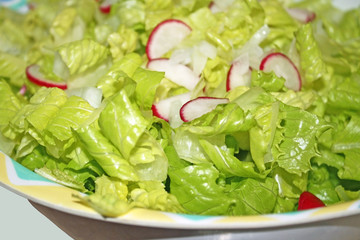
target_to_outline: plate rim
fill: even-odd
[[[147,209],[142,209],[136,208],[123,215],[114,218],[104,217],[89,207],[86,207],[87,210],[80,210],[67,205],[60,205],[52,202],[47,199],[32,196],[20,190],[16,185],[12,185],[3,181],[0,175],[0,185],[10,191],[28,200],[52,209],[81,217],[89,218],[107,222],[130,225],[156,228],[177,229],[192,230],[190,229],[205,230],[238,229],[239,230],[249,229],[249,230],[270,228],[279,227],[288,227],[340,218],[356,215],[360,214],[360,200],[355,200],[331,205],[324,208],[319,208],[300,211],[295,211],[286,213],[268,214],[249,216],[207,216],[173,213]],[[153,216],[160,214],[162,217],[170,219],[168,221],[164,220],[160,221],[139,218],[140,215],[145,213]],[[0,152],[0,167],[5,165],[7,159],[17,162],[1,151]],[[53,185],[46,188],[55,187],[68,190],[69,194],[77,191],[61,185]],[[199,217],[203,219],[190,219],[196,217]],[[76,198],[71,197],[74,203]],[[80,205],[84,206],[83,204],[77,203]]]

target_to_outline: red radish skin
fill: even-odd
[[[211,11],[212,13],[216,13],[220,11],[220,10],[213,1],[209,3],[208,7]]]
[[[192,29],[187,24],[180,20],[174,19],[169,19],[160,23],[154,28],[149,37],[146,47],[146,53],[149,60],[162,57],[165,54],[172,49],[177,45],[187,36],[191,33]]]
[[[105,0],[99,1],[101,0],[97,0],[95,1],[100,2],[99,9],[101,13],[105,14],[109,14],[111,11],[111,9],[112,3],[115,1],[111,0]]]
[[[185,93],[183,94],[182,94],[170,97],[159,101],[160,102],[155,103],[152,105],[152,109],[153,115],[164,120],[169,122],[170,118],[171,107],[173,107],[173,103],[176,101],[179,101],[181,106],[190,100],[191,94],[189,93]]]
[[[153,115],[166,121],[169,121],[168,117],[163,116],[156,105],[154,103],[151,108],[153,113]]]
[[[188,122],[197,118],[211,111],[216,108],[217,105],[221,104],[225,104],[229,102],[229,99],[225,98],[205,97],[199,97],[197,98],[189,101],[182,106],[180,110],[180,117],[184,122]]]
[[[307,9],[297,8],[290,8],[286,9],[290,16],[291,16],[298,21],[305,24],[310,22],[316,19],[316,13],[308,10]]]
[[[226,87],[226,91],[229,91],[237,87],[238,86],[248,86],[250,85],[251,77],[251,72],[252,70],[249,66],[249,71],[244,74],[238,74],[237,69],[239,68],[238,63],[237,64],[236,62],[232,64],[228,72],[227,76]]]
[[[192,70],[185,65],[179,63],[175,63],[170,60],[166,58],[157,58],[159,59],[154,59],[149,61],[147,64],[147,68],[154,71],[164,72],[165,73],[165,77],[172,81],[173,82],[181,86],[183,86],[189,90],[193,90],[198,83],[200,79],[200,77],[195,74]]]
[[[26,69],[26,75],[30,82],[31,82],[39,86],[48,87],[56,87],[65,90],[67,89],[67,84],[64,82],[55,82],[44,78],[44,77],[40,71],[40,66],[35,64],[31,64],[33,65],[29,65]]]
[[[111,5],[109,4],[105,5],[100,5],[99,7],[100,11],[104,14],[109,14],[111,11]]]
[[[309,192],[305,191],[300,196],[298,206],[298,210],[304,210],[316,208],[320,207],[324,207],[325,205],[322,201],[313,194]]]
[[[285,80],[285,85],[286,87],[295,91],[299,91],[302,87],[302,83],[301,76],[297,68],[290,58],[283,54],[278,52],[274,52],[269,54],[261,61],[259,69],[265,72],[269,72],[273,71],[278,77],[283,77]]]

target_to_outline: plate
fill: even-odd
[[[110,229],[122,228],[154,230],[155,228],[159,232],[171,232],[172,234],[163,234],[160,236],[168,236],[172,239],[179,237],[207,236],[217,234],[244,234],[256,230],[262,233],[269,231],[280,230],[292,231],[320,224],[329,226],[338,225],[345,225],[341,221],[350,221],[350,225],[346,222],[345,226],[349,227],[353,223],[360,220],[360,200],[346,202],[322,208],[278,214],[271,214],[255,216],[206,216],[179,214],[142,209],[134,209],[122,216],[115,218],[105,218],[93,210],[78,202],[73,196],[77,191],[60,185],[46,179],[29,170],[12,159],[0,151],[0,185],[21,196],[29,200],[32,204],[37,209],[71,236],[77,235],[64,227],[69,220],[84,224],[88,226],[92,224],[99,227],[102,223],[106,227],[115,226]],[[360,233],[360,228],[355,224],[356,236]],[[72,226],[72,231],[79,232],[79,227]],[[138,239],[145,239],[145,236],[140,236]],[[130,239],[136,239],[133,235]],[[349,234],[348,229],[345,233]]]
[[[39,211],[70,236],[75,239],[98,240],[127,239],[131,240],[142,239],[174,239],[201,240],[210,239],[214,240],[249,239],[273,240],[284,239],[311,239],[326,240],[337,239],[358,240],[360,235],[360,200],[337,204],[322,208],[278,214],[271,214],[256,216],[238,216],[234,217],[224,216],[206,216],[179,214],[141,209],[134,209],[122,216],[115,218],[105,218],[93,210],[80,203],[72,196],[78,192],[50,181],[27,169],[0,151],[0,186],[5,188],[26,199]],[[345,10],[360,6],[360,0],[333,0],[335,5]]]

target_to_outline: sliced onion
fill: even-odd
[[[217,53],[217,48],[213,45],[206,41],[201,41],[197,46],[200,52],[205,56],[211,59],[214,59],[216,57]]]
[[[67,97],[68,96],[77,96],[82,98],[86,100],[89,104],[95,108],[97,108],[100,106],[102,99],[102,90],[98,88],[94,87],[85,87],[81,88],[71,89],[66,90]]]
[[[267,37],[270,31],[269,26],[265,25],[258,30],[242,48],[235,53],[235,56],[240,56],[247,53],[249,57],[250,63],[250,67],[253,69],[258,69],[258,67],[264,55],[264,50],[259,46],[262,41]]]
[[[57,52],[56,51],[54,59],[53,70],[54,74],[61,78],[62,79],[68,79],[70,75],[69,69],[64,62],[61,57],[59,53]]]
[[[203,70],[206,65],[206,64],[208,57],[201,53],[198,48],[194,48],[192,56],[192,68],[195,75],[199,76]]]
[[[227,10],[233,4],[234,0],[213,0],[210,5],[209,7],[213,14],[214,13],[223,12]]]

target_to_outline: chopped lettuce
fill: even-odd
[[[305,191],[313,193],[327,205],[360,198],[360,95],[358,90],[360,86],[360,8],[344,11],[337,9],[328,1],[233,0],[229,1],[147,0],[111,1],[111,10],[106,14],[99,9],[101,2],[92,0],[64,1],[54,0],[50,1],[34,0],[33,9],[22,15],[0,8],[0,102],[0,150],[31,170],[53,181],[79,191],[75,198],[107,217],[117,217],[135,208],[203,215],[251,215],[295,211],[300,194]],[[159,23],[169,18],[185,22],[191,29],[191,33],[162,57],[187,66],[200,80],[192,92],[164,77],[164,72],[148,70],[147,44],[151,44],[149,37]],[[187,94],[192,99],[203,97],[227,98],[229,102],[218,106],[191,121],[183,121],[179,103],[169,105],[169,121],[162,120],[161,109],[154,110],[154,103],[180,94]],[[266,55],[273,52],[278,52],[288,56],[297,68],[302,81],[300,91],[288,90],[284,84],[287,78],[260,70],[260,64]],[[251,73],[249,83],[227,91],[230,79],[229,71],[233,63],[243,59],[247,64],[244,69]],[[304,8],[315,12],[317,18],[305,23],[297,20],[287,10],[292,7]],[[39,83],[27,76],[26,67],[36,63],[44,77]],[[47,80],[66,83],[68,90],[46,87]],[[96,105],[91,100],[96,97],[83,94],[89,88],[97,90]],[[193,111],[203,111],[205,107]]]

